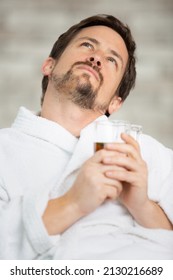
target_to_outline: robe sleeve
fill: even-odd
[[[148,192],[149,198],[158,203],[164,211],[171,222],[173,223],[173,150],[166,147],[151,137],[144,134],[141,139],[141,143],[142,155],[147,164],[149,177],[148,180]]]
[[[159,204],[165,212],[168,217],[172,223],[173,225],[173,151],[168,149],[167,152],[168,153],[167,160],[165,163],[166,164],[167,162],[167,169],[168,167],[167,174],[163,180],[160,195]]]
[[[32,259],[39,258],[39,256],[46,256],[46,258],[51,257],[51,256],[57,248],[60,237],[59,235],[50,237],[47,232],[42,221],[41,217],[44,210],[47,204],[48,198],[48,194],[44,193],[34,196],[28,192],[24,196],[20,196],[16,197],[11,200],[1,181],[0,182],[0,223],[1,227],[0,234],[0,259]]]

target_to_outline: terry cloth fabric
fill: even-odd
[[[63,195],[72,185],[82,164],[93,155],[94,132],[95,122],[91,123],[82,130],[79,140],[58,124],[38,116],[22,107],[19,112],[11,128],[1,129],[0,134],[0,222],[1,226],[0,235],[0,259],[126,259],[146,259],[173,259],[173,232],[165,230],[155,230],[143,228],[136,223],[129,213],[118,200],[113,202],[107,201],[92,213],[78,221],[61,235],[49,236],[42,221],[42,215],[49,200]],[[147,163],[149,172],[148,187],[148,196],[162,207],[169,218],[173,223],[173,152],[152,138],[146,135],[142,135],[140,141],[142,156]],[[108,119],[103,116],[97,119]]]

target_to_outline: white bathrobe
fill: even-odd
[[[173,231],[155,229],[155,230],[143,228],[137,224],[128,212],[118,201],[106,202],[92,213],[78,221],[61,235],[49,236],[45,228],[41,218],[49,199],[59,197],[68,190],[72,185],[82,164],[93,155],[94,129],[95,124],[93,122],[82,130],[79,140],[59,125],[55,123],[37,116],[26,109],[22,107],[19,111],[18,115],[11,128],[1,129],[0,134],[0,259],[173,259]],[[148,196],[162,207],[173,224],[173,152],[148,136],[142,134],[140,142],[143,158],[147,163],[149,172],[148,187]],[[98,119],[108,119],[103,116]]]

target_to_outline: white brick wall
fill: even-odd
[[[16,114],[19,106],[23,105],[32,110],[39,110],[40,104],[41,87],[40,87],[42,75],[40,70],[42,62],[48,55],[56,38],[70,26],[85,17],[99,13],[107,13],[115,15],[127,23],[131,28],[137,43],[138,65],[137,63],[138,77],[135,89],[124,104],[122,109],[116,114],[112,118],[124,118],[143,125],[145,132],[150,134],[166,145],[173,148],[173,77],[173,0],[101,0],[41,0],[0,0],[0,127],[4,127],[9,126]]]

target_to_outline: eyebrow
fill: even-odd
[[[95,44],[99,46],[100,44],[100,42],[94,38],[86,36],[85,37],[81,37],[78,39],[77,40],[77,41],[84,40],[88,40]],[[111,49],[109,50],[112,55],[118,58],[121,62],[122,66],[124,65],[124,62],[120,54],[118,53],[114,50]]]

